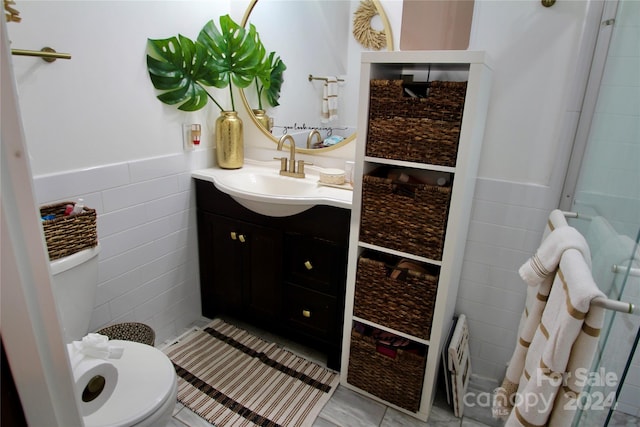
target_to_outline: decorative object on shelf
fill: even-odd
[[[215,127],[226,132],[216,132],[216,146],[219,166],[225,168],[240,168],[243,163],[242,123],[240,118],[228,112],[236,113],[232,86],[239,88],[246,88],[256,79],[269,84],[271,77],[265,77],[265,73],[270,73],[274,54],[267,55],[254,25],[250,25],[247,30],[234,22],[228,14],[219,18],[220,31],[212,20],[205,24],[195,41],[181,35],[163,39],[148,39],[149,53],[147,57],[147,66],[152,83],[156,89],[163,91],[157,98],[168,105],[178,105],[178,109],[185,111],[194,111],[202,109],[209,99],[220,109],[222,120],[235,116],[233,126],[218,126],[218,119]],[[225,109],[205,87],[229,88],[231,109]],[[230,158],[236,159],[229,163]]]
[[[386,47],[386,35],[384,30],[377,30],[373,28],[372,29],[371,20],[379,13],[374,3],[370,0],[365,0],[360,3],[360,5],[354,14],[353,25],[353,34],[355,39],[363,46],[370,49],[380,50]]]

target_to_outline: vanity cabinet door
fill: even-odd
[[[200,211],[198,215],[201,286],[201,294],[203,315],[213,319],[217,313],[236,313],[242,311],[242,281],[243,249],[237,241],[232,239],[230,233],[236,229],[223,217]]]
[[[249,253],[244,255],[243,274],[243,304],[247,313],[243,317],[257,321],[257,324],[276,322],[281,312],[282,272],[282,233],[278,230],[246,223],[236,222],[247,229],[241,228],[245,238],[244,247]]]
[[[337,295],[342,288],[346,274],[346,248],[327,240],[297,233],[285,233],[285,251],[284,264],[286,280],[297,285],[310,288],[333,296]]]
[[[267,322],[275,319],[280,309],[280,295],[282,240],[280,231],[227,218],[223,216],[199,212],[199,233],[201,284],[203,315],[212,318],[219,313],[230,314],[245,319],[260,319]]]

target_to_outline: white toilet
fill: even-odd
[[[96,411],[84,417],[84,424],[88,427],[108,426],[119,427],[165,426],[170,420],[176,403],[177,387],[175,370],[169,358],[159,350],[149,345],[129,341],[113,340],[109,342],[125,348],[121,359],[108,359],[118,370],[118,378],[116,387],[109,399]],[[98,255],[101,247],[97,246],[51,262],[51,270],[53,277],[53,292],[66,342],[78,341],[87,334],[96,294],[98,278]]]

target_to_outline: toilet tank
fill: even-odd
[[[98,255],[100,251],[100,246],[83,250],[69,256],[50,261],[50,268],[52,276],[52,289],[59,318],[66,343],[76,340],[80,340],[88,331],[90,321],[94,306],[98,281]]]

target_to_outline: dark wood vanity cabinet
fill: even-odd
[[[203,315],[210,318],[220,314],[229,315],[310,346],[326,353],[328,367],[339,370],[344,308],[350,211],[330,206],[317,206],[296,215],[285,217],[271,217],[258,214],[243,207],[226,194],[216,189],[213,183],[195,179],[196,189],[201,294]]]
[[[198,219],[201,267],[201,283],[208,284],[202,288],[203,315],[210,317],[213,313],[224,312],[236,316],[249,317],[260,319],[271,319],[276,317],[280,309],[280,287],[281,277],[279,269],[273,267],[280,261],[282,249],[282,239],[276,230],[201,211]]]

